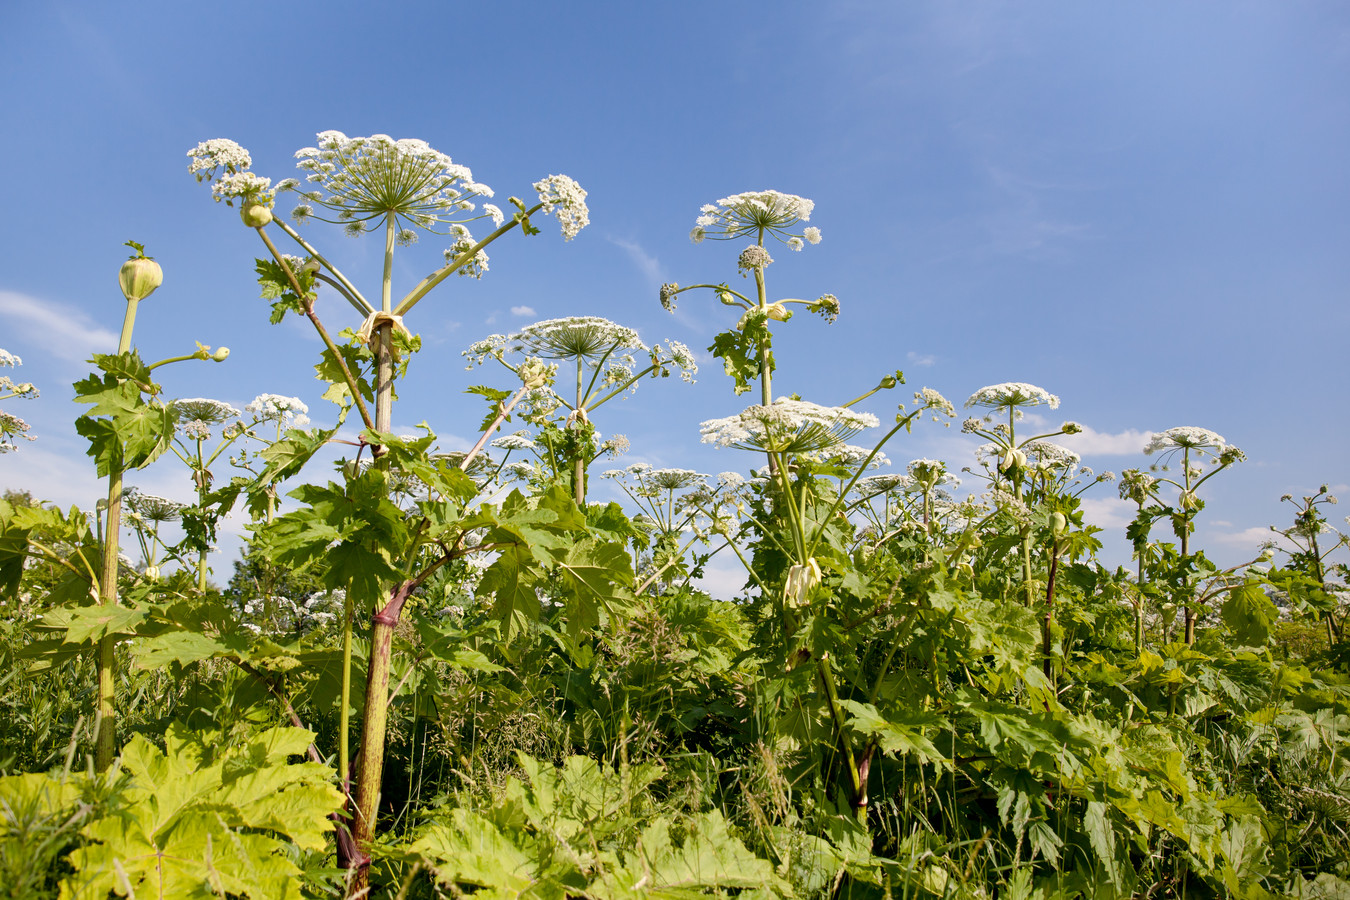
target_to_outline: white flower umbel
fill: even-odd
[[[31,441],[36,439],[27,433],[30,427],[26,421],[15,415],[0,410],[0,454],[16,451],[17,446],[12,439],[18,437]],[[32,399],[39,396],[39,391],[31,382],[16,383],[7,375],[0,375],[0,400],[15,398]],[[22,358],[0,348],[0,367],[11,368],[22,365]]]
[[[249,152],[236,142],[226,139],[214,139],[200,143],[186,154],[192,161],[189,167],[189,173],[194,175],[198,182],[215,179],[219,169],[223,175],[237,175],[250,169],[252,161]]]
[[[627,349],[648,349],[635,331],[600,317],[579,316],[547,320],[535,323],[510,336],[509,340],[515,344],[512,349],[518,352],[527,351],[544,358],[559,359],[600,359],[616,350]]]
[[[1004,383],[985,387],[972,394],[965,404],[965,408],[982,407],[997,411],[1001,410],[1016,411],[1016,415],[1020,419],[1022,408],[1043,405],[1055,410],[1060,404],[1060,398],[1035,385],[1024,383]]]
[[[724,240],[748,237],[760,244],[767,233],[797,251],[801,249],[804,240],[813,244],[819,243],[821,236],[818,228],[808,228],[799,235],[795,230],[797,226],[809,220],[814,207],[813,201],[801,197],[772,190],[735,194],[703,207],[690,238],[697,243],[705,239]]]
[[[189,421],[198,420],[211,424],[219,424],[239,417],[241,412],[227,403],[208,398],[190,398],[176,401],[175,406],[178,412],[180,421]]]
[[[161,523],[178,520],[187,504],[144,492],[129,486],[124,492],[124,500],[132,514],[147,522]]]
[[[261,394],[245,407],[245,411],[259,421],[276,421],[281,428],[302,428],[310,424],[307,405],[297,398],[273,394]]]
[[[805,453],[822,451],[842,444],[865,429],[877,427],[879,422],[876,416],[843,407],[827,407],[806,401],[781,398],[769,406],[751,406],[738,415],[725,418],[708,420],[701,424],[702,442],[721,446],[781,453]]]
[[[585,201],[587,193],[576,181],[565,175],[551,175],[533,185],[537,192],[545,213],[554,216],[558,219],[564,239],[569,241],[578,234],[580,230],[589,224],[588,208]]]
[[[401,227],[446,233],[453,224],[492,215],[495,208],[474,214],[476,201],[494,196],[490,188],[473,180],[472,171],[419,139],[396,139],[380,134],[367,137],[349,137],[340,131],[326,131],[317,135],[318,146],[296,152],[297,164],[312,187],[306,191],[293,178],[280,183],[277,190],[295,190],[309,207],[326,210],[331,218],[311,211],[307,216],[345,225],[349,234],[356,235],[383,226],[392,215]]]
[[[1166,454],[1173,451],[1189,449],[1194,450],[1208,451],[1210,455],[1217,455],[1228,447],[1228,442],[1220,435],[1207,429],[1193,426],[1179,426],[1153,435],[1144,449],[1145,456],[1157,453]]]

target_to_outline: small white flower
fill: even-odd
[[[545,213],[554,215],[559,221],[564,239],[570,242],[589,222],[588,210],[585,200],[587,193],[576,181],[565,175],[551,175],[534,185]]]

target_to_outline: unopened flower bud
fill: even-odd
[[[1179,502],[1181,507],[1186,510],[1193,510],[1198,508],[1198,499],[1194,491],[1183,491],[1180,495]]]
[[[785,584],[785,599],[790,606],[802,606],[806,604],[810,590],[821,583],[822,573],[815,559],[810,558],[807,565],[794,565],[789,568]]]
[[[792,313],[782,302],[778,302],[767,305],[767,313],[769,318],[778,321],[786,321],[791,318]]]
[[[217,362],[224,362],[228,357],[231,351],[226,347],[220,347],[212,354],[211,359]]]
[[[542,387],[549,383],[553,373],[553,367],[536,358],[531,357],[516,370],[525,388],[534,389]]]
[[[738,305],[738,302],[734,296],[728,291],[723,291],[719,293],[719,300],[725,305]]]
[[[898,382],[896,378],[890,374],[881,379],[878,386],[882,389],[891,389],[897,386]]]
[[[1078,423],[1072,421],[1063,423],[1061,430],[1065,435],[1070,435],[1082,433],[1084,427]]]
[[[1051,514],[1049,522],[1051,530],[1055,537],[1061,537],[1067,532],[1067,520],[1065,516],[1062,512],[1056,511]]]
[[[154,581],[159,579],[160,575],[160,570],[158,566],[150,565],[144,570],[144,577],[148,580]]]
[[[241,219],[247,227],[260,228],[265,226],[272,221],[273,215],[270,207],[265,203],[255,200],[243,203],[240,212]]]
[[[1025,452],[1019,449],[1013,448],[1008,448],[1002,455],[999,465],[999,471],[1008,472],[1015,468],[1024,468],[1027,462],[1027,458]]]
[[[121,267],[118,278],[121,290],[128,301],[138,301],[148,296],[162,284],[163,276],[161,267],[151,258],[144,255],[142,247],[134,242],[126,242],[137,250],[137,254],[128,259]]]

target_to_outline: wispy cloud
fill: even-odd
[[[1101,528],[1109,532],[1122,531],[1134,519],[1135,507],[1131,502],[1119,498],[1105,497],[1083,497],[1081,500],[1084,522]]]
[[[642,246],[635,242],[611,236],[607,240],[625,251],[631,261],[642,273],[647,280],[654,283],[660,283],[665,281],[662,267],[658,259],[646,252]]]
[[[1047,210],[1048,200],[1056,193],[1071,187],[1038,181],[1014,174],[1000,167],[989,166],[987,172],[997,197],[996,208],[983,215],[981,224],[988,234],[992,249],[998,253],[1039,257],[1061,253],[1065,241],[1087,237],[1091,230],[1087,225],[1063,220]]]
[[[534,308],[526,305],[521,305],[519,306],[512,306],[510,309],[511,315],[519,317],[533,317],[537,314]]]
[[[81,312],[61,304],[13,292],[0,290],[0,316],[7,320],[15,331],[27,339],[39,342],[42,349],[62,359],[77,362],[86,360],[94,352],[109,352],[117,347],[118,335],[96,324]]]
[[[929,354],[920,354],[915,351],[909,351],[906,358],[910,365],[917,367],[928,367],[934,365],[936,361],[936,356]]]
[[[1206,537],[1215,543],[1242,549],[1246,549],[1254,553],[1259,549],[1262,544],[1271,541],[1277,537],[1270,531],[1269,527],[1253,526],[1237,532],[1224,533],[1220,532],[1210,532]]]
[[[1083,430],[1080,434],[1059,436],[1054,440],[1084,457],[1095,456],[1130,455],[1142,455],[1142,451],[1152,436],[1153,432],[1130,429],[1115,434],[1099,432],[1088,426],[1083,426]]]

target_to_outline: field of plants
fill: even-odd
[[[802,298],[772,276],[774,259],[821,242],[812,200],[771,190],[732,195],[692,212],[692,241],[732,241],[736,270],[696,272],[649,299],[670,310],[687,301],[727,325],[707,349],[744,411],[703,422],[701,441],[722,448],[722,474],[624,463],[628,441],[605,428],[608,402],[624,396],[660,415],[652,379],[698,375],[695,351],[675,340],[648,344],[623,324],[589,316],[549,319],[468,345],[466,388],[483,402],[473,448],[450,453],[396,391],[421,349],[414,308],[451,277],[481,277],[494,241],[571,239],[590,222],[585,190],[567,175],[550,175],[497,206],[469,170],[420,141],[326,133],[297,154],[299,177],[275,181],[254,172],[249,152],[231,140],[208,140],[187,153],[207,214],[230,214],[258,235],[259,317],[306,322],[323,343],[314,368],[338,414],[335,428],[313,427],[299,398],[264,393],[242,410],[212,398],[175,398],[178,367],[227,365],[228,349],[203,346],[167,360],[141,358],[134,328],[165,273],[137,242],[118,276],[126,304],[120,339],[74,387],[85,412],[75,424],[107,493],[66,510],[19,490],[0,499],[0,893],[17,898],[778,898],[1350,898],[1350,653],[1344,639],[1348,544],[1328,488],[1293,498],[1257,558],[1220,568],[1193,539],[1210,484],[1245,457],[1217,432],[1189,424],[1154,433],[1132,469],[1095,473],[1055,439],[1083,430],[1075,421],[1037,429],[1060,404],[1053,387],[1009,381],[952,400],[895,372],[845,398],[777,394],[773,337],[796,317],[849,315],[833,294]],[[1089,491],[1131,502],[1129,567],[1102,564],[1100,531],[1082,517]],[[41,402],[11,353],[0,350],[0,451],[24,453],[23,402]],[[906,456],[910,430],[948,427],[982,439],[976,466]],[[445,263],[401,296],[394,289],[395,255],[427,234],[448,238]],[[344,273],[342,233],[383,244],[383,279],[363,286]],[[178,503],[130,487],[138,470],[183,465],[197,501]],[[745,581],[734,599],[715,599],[698,586],[712,557],[740,560]],[[251,524],[232,572],[208,565],[228,513]],[[317,314],[319,294],[354,308],[361,327],[340,329]],[[894,413],[883,419],[858,407],[886,399]],[[605,478],[627,501],[596,500]]]

